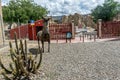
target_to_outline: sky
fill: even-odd
[[[87,14],[91,13],[92,8],[93,9],[98,5],[102,5],[104,2],[104,0],[34,0],[36,3],[42,6],[47,8],[49,11],[49,15],[56,16],[67,15],[76,13],[83,14]],[[8,2],[10,1],[8,0],[2,0],[2,5],[4,5]],[[120,2],[120,0],[114,0],[119,2]]]

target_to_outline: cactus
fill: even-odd
[[[14,64],[10,63],[9,66],[11,68],[6,68],[2,62],[0,57],[0,65],[3,70],[2,74],[6,80],[20,80],[24,78],[25,79],[29,80],[29,77],[31,73],[35,74],[39,68],[41,64],[42,58],[42,53],[39,43],[38,46],[38,54],[37,52],[35,58],[30,52],[28,55],[27,50],[27,43],[25,39],[24,44],[25,44],[24,46],[22,40],[20,40],[20,46],[18,46],[18,43],[16,33],[15,34],[15,45],[16,47],[17,48],[13,49],[11,41],[10,43],[9,41],[10,51],[11,58]],[[35,59],[39,58],[39,59],[38,63],[37,60]],[[12,76],[9,76],[10,75]]]

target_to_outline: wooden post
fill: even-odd
[[[80,36],[80,42],[81,40],[81,34]]]
[[[58,40],[59,30],[59,24],[57,24],[57,28],[58,28],[56,32],[55,30],[56,34],[56,40],[58,44]],[[54,26],[54,28],[55,28],[55,27]]]
[[[89,34],[87,32],[87,40],[89,38]]]
[[[102,23],[102,19],[99,19],[98,22],[99,31],[98,29],[99,33],[98,37],[101,38],[102,38],[102,29],[101,31]]]
[[[94,43],[96,40],[96,34],[94,34]]]
[[[58,34],[57,36],[57,44],[58,42]]]
[[[74,20],[72,20],[72,38],[75,38],[75,31]]]
[[[84,32],[83,34],[83,43],[84,41]]]
[[[67,37],[66,39],[66,44],[67,42]]]
[[[92,38],[92,34],[90,32],[90,41]]]

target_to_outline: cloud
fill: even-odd
[[[44,0],[40,1],[36,0],[35,1],[40,4],[44,7],[48,8],[48,9],[50,12],[49,16],[50,15],[64,15],[78,13],[83,14],[87,14],[91,12],[91,9],[95,8],[98,4],[101,4],[105,1],[103,0],[98,0],[100,1],[96,0]]]
[[[0,0],[2,1],[2,5],[6,5],[9,1],[10,0]]]
[[[83,14],[87,14],[91,12],[91,9],[93,9],[98,5],[102,5],[104,2],[104,0],[34,0],[36,3],[42,6],[47,8],[50,12],[49,15],[65,15],[77,13]],[[5,3],[6,2],[10,0],[4,0],[4,5]],[[114,0],[119,2],[120,2],[120,0]]]

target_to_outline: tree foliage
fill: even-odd
[[[119,12],[120,14],[120,3],[117,2],[113,0],[105,0],[104,4],[103,5],[99,5],[94,9],[92,11],[92,16],[94,16],[94,19],[95,23],[98,19],[102,19],[104,21],[109,21],[113,19],[113,17],[115,17]]]
[[[46,8],[44,8],[41,6],[35,3],[34,0],[10,0],[8,4],[4,6],[3,7],[3,18],[5,22],[18,22],[19,19],[19,22],[24,23],[28,22],[27,21],[32,19],[35,20],[41,19],[42,16],[47,14],[48,12]]]

